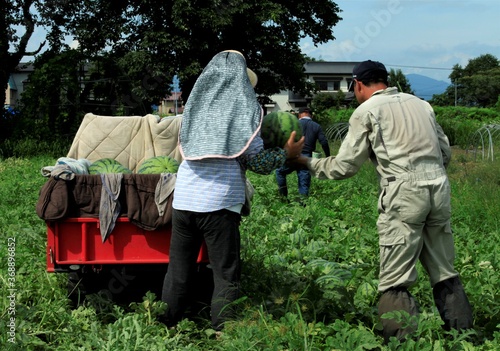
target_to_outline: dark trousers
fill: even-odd
[[[288,165],[284,165],[275,171],[279,194],[283,196],[288,196],[287,179],[286,180],[287,175],[295,171],[297,172],[298,186],[298,191],[300,195],[307,196],[309,195],[309,190],[311,183],[311,174],[307,168],[299,168],[289,167]]]
[[[223,210],[207,213],[174,210],[172,216],[172,236],[170,246],[170,260],[167,273],[164,280],[162,295],[162,300],[167,304],[166,321],[169,326],[174,325],[181,320],[186,310],[192,302],[194,282],[197,266],[197,259],[203,240],[206,244],[211,268],[213,272],[214,286],[211,304],[211,316],[213,329],[219,330],[223,328],[223,322],[232,317],[234,312],[230,303],[238,299],[241,272],[240,263],[240,236],[239,227],[241,220],[241,216],[235,212]]]

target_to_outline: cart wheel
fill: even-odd
[[[67,287],[68,294],[67,296],[69,299],[71,308],[76,308],[82,304],[84,300],[87,293],[85,288],[83,276],[80,272],[68,272]]]
[[[71,307],[76,308],[81,305],[82,305],[85,300],[87,295],[98,292],[100,288],[101,283],[98,275],[91,272],[74,271],[68,273],[67,288],[68,293],[67,297],[69,298]]]

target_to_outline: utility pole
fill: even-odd
[[[179,114],[178,113],[178,97],[180,88],[179,87],[179,80],[176,74],[173,78],[173,82],[172,87],[173,87],[174,103],[175,103],[174,108],[175,115]]]
[[[457,86],[456,79],[454,80],[455,100],[455,108],[457,105]]]
[[[175,115],[179,114],[177,112],[177,92],[174,92],[175,96],[174,99],[175,97]]]

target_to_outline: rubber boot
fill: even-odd
[[[457,276],[438,283],[433,287],[433,295],[436,306],[444,323],[443,329],[448,330],[452,328],[459,330],[469,329],[473,327],[472,309],[466,294],[459,278]]]
[[[399,322],[394,319],[387,319],[380,317],[385,313],[395,311],[406,311],[411,316],[416,316],[419,312],[418,304],[406,288],[394,288],[388,290],[383,293],[379,300],[378,311],[383,327],[383,334],[385,343],[389,342],[390,337],[396,337],[399,341],[404,341],[407,335],[416,331],[417,327],[416,323],[412,325],[406,325],[406,322]]]
[[[280,195],[285,198],[288,196],[288,191],[287,186],[283,186],[285,187],[279,187],[278,189],[279,195]]]

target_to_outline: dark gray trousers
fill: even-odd
[[[162,300],[167,303],[166,322],[169,326],[174,325],[182,319],[186,310],[192,302],[193,289],[197,266],[197,259],[203,240],[206,242],[210,264],[213,272],[214,285],[211,304],[211,316],[213,329],[219,330],[223,328],[223,322],[232,317],[234,313],[231,303],[238,298],[241,273],[240,250],[240,236],[239,227],[241,220],[241,216],[235,212],[223,210],[207,213],[174,210],[172,216],[172,236],[170,246],[170,261],[163,285]]]

